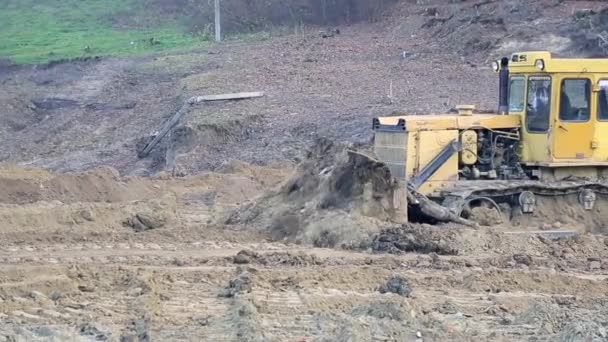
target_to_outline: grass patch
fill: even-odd
[[[186,34],[179,20],[169,17],[161,17],[148,10],[143,0],[0,0],[0,57],[8,58],[13,62],[19,64],[40,63],[69,58],[92,56],[118,56],[187,48],[200,45],[207,38]]]

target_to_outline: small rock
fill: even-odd
[[[163,227],[167,222],[166,217],[158,213],[146,212],[140,212],[124,221],[124,224],[133,228],[137,232],[141,232],[149,230]]]
[[[557,221],[553,223],[553,228],[556,229],[560,229],[562,227],[562,223],[559,221]]]
[[[437,8],[433,7],[429,7],[431,8],[426,8],[424,11],[424,15],[427,16],[437,16],[438,14]]]
[[[418,338],[422,338],[422,333],[419,331],[416,332],[416,337]]]
[[[364,262],[366,265],[370,265],[373,264],[373,259],[369,257],[366,257],[364,261]]]
[[[150,229],[154,229],[159,228],[165,225],[166,221],[162,216],[155,213],[146,213],[143,212],[136,214],[136,216],[142,224]]]
[[[80,216],[87,221],[91,222],[95,221],[95,215],[93,211],[89,209],[85,209],[85,210],[80,211]]]
[[[50,296],[49,296],[51,300],[56,301],[57,301],[65,297],[63,293],[59,291],[55,290],[51,292]]]
[[[39,291],[34,290],[30,292],[30,296],[35,299],[38,300],[42,300],[47,299],[47,296],[43,294],[43,293]]]
[[[513,256],[513,260],[519,264],[524,264],[522,265],[530,266],[532,263],[532,259],[529,255],[523,254],[514,254]]]
[[[135,297],[142,295],[143,291],[143,289],[139,287],[134,287],[136,288],[131,288],[126,291],[128,292],[126,292],[128,296]]]
[[[556,304],[564,306],[569,306],[575,303],[576,299],[576,297],[572,296],[559,296],[555,295],[557,296],[553,296],[553,298]]]
[[[416,260],[417,260],[416,267],[419,268],[429,268],[433,266],[432,260],[429,256],[425,255],[421,255],[419,256],[418,256]]]
[[[82,292],[94,292],[94,287],[87,285],[78,285],[78,289]]]
[[[449,302],[445,302],[441,304],[437,304],[432,308],[436,311],[442,314],[446,314],[447,315],[452,314],[456,314],[458,311],[455,305]]]
[[[477,260],[471,259],[467,259],[469,260],[465,260],[465,266],[468,267],[477,267],[479,266],[479,262]]]
[[[595,271],[600,269],[601,267],[601,265],[599,261],[591,261],[588,266],[590,271]]]
[[[219,295],[219,297],[224,297],[229,298],[233,297],[238,294],[246,292],[251,292],[253,284],[252,278],[249,272],[245,271],[241,271],[241,273],[235,278],[230,281],[228,287],[223,290]]]
[[[402,277],[398,276],[393,276],[388,280],[386,284],[382,285],[378,290],[381,294],[389,293],[393,293],[398,294],[405,297],[409,297],[412,291],[407,280]]]
[[[83,336],[89,336],[93,337],[97,341],[109,341],[112,334],[108,331],[96,323],[84,323],[78,327],[79,333]]]
[[[252,259],[257,258],[258,254],[254,252],[249,250],[240,250],[234,258],[234,260],[233,260],[235,264],[248,264],[252,262]]]
[[[182,267],[186,265],[186,261],[180,258],[176,258],[178,257],[174,258],[172,262],[175,266]]]
[[[547,223],[543,223],[542,225],[541,223],[540,229],[543,230],[551,230],[553,228],[551,224]]]

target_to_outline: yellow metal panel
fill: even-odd
[[[608,122],[604,121],[598,121],[596,123],[594,135],[595,148],[593,152],[593,160],[600,161],[604,162],[608,161]]]
[[[590,112],[590,119],[585,122],[562,121],[559,117],[560,105],[561,84],[564,79],[573,78],[590,79],[592,85],[595,81],[588,75],[562,75],[553,76],[553,104],[552,108],[553,124],[554,125],[552,134],[553,142],[553,148],[552,152],[555,159],[592,159],[593,150],[591,141],[593,140],[594,130],[594,126],[596,122],[595,103],[596,96],[590,96],[591,103],[589,104]]]
[[[541,71],[536,68],[535,61],[539,59],[543,60],[545,64],[545,69],[541,72],[548,73],[605,73],[608,68],[608,59],[602,58],[579,59],[571,58],[564,59],[560,58],[553,58],[549,52],[543,51],[533,51],[531,52],[522,52],[514,53],[509,64],[509,71],[513,73],[536,73]],[[518,56],[515,62],[513,56]]]
[[[481,127],[493,129],[508,128],[513,128],[520,127],[521,123],[521,119],[519,115],[478,114],[468,116],[437,114],[431,114],[427,115],[410,115],[390,117],[380,117],[379,120],[382,125],[396,125],[400,119],[405,120],[406,130],[410,132],[418,131],[437,130],[453,130],[457,129],[462,130]]]
[[[479,127],[494,129],[516,128],[521,126],[521,117],[518,115],[510,115],[488,114],[477,114],[479,115],[467,116],[461,116],[457,117],[458,122],[458,126],[457,128],[462,130],[467,129]]]
[[[460,153],[460,159],[463,164],[468,165],[474,165],[477,161],[477,149],[478,137],[476,131],[469,130],[461,133],[460,138],[461,146],[462,150]]]
[[[562,122],[557,121],[554,131],[553,150],[553,154],[556,159],[580,159],[585,160],[592,159],[592,153],[591,142],[593,134],[593,122],[591,121],[584,123]]]
[[[406,173],[406,178],[409,179],[418,173],[449,143],[453,140],[458,138],[458,130],[442,130],[440,131],[427,131],[417,132],[409,134],[407,154]],[[425,194],[430,194],[436,189],[454,182],[458,179],[458,154],[455,154],[430,177],[429,180],[420,186],[419,191]]]
[[[396,125],[401,118],[406,121],[406,130],[410,132],[422,130],[456,129],[458,125],[457,116],[455,115],[430,114],[428,115],[411,115],[388,117],[380,117],[379,120],[382,125]]]
[[[520,144],[521,154],[521,158],[522,162],[526,163],[543,162],[549,162],[553,160],[550,147],[551,147],[549,138],[547,134],[535,134],[529,133],[525,130],[522,130],[522,143]]]

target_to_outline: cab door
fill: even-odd
[[[557,111],[553,127],[553,156],[557,159],[586,159],[592,157],[592,144],[594,124],[594,116],[591,111],[592,105],[592,79],[586,76],[578,77],[564,77],[559,80],[559,87],[557,91]]]

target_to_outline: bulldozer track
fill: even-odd
[[[528,190],[538,196],[564,196],[578,193],[584,190],[592,190],[595,194],[608,195],[608,183],[582,181],[584,182],[569,181],[552,184],[544,182],[536,181],[464,181],[458,183],[455,187],[441,191],[441,196],[456,196],[464,199],[473,196],[479,196],[492,198],[516,195]]]

